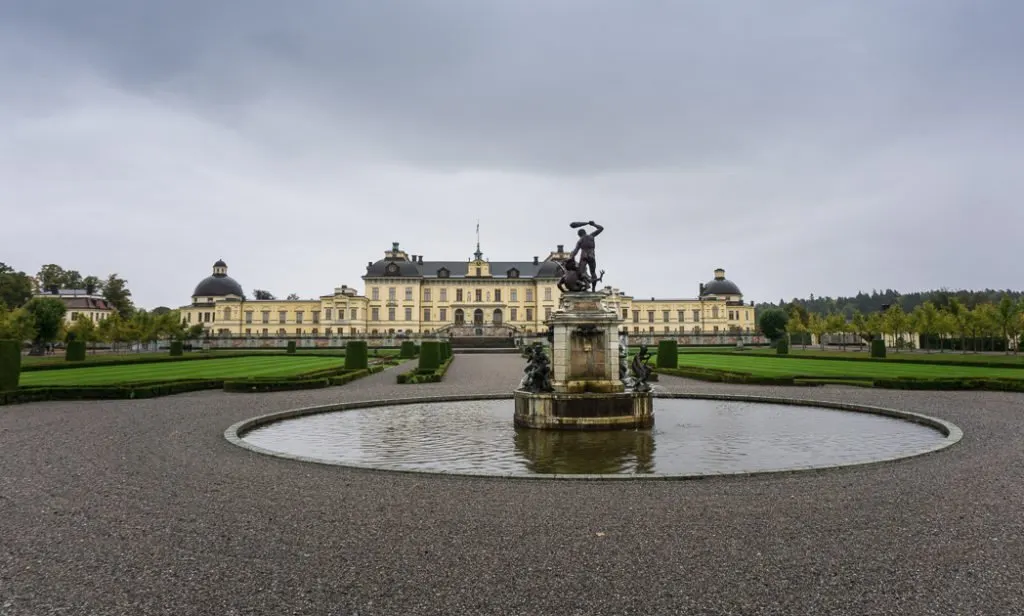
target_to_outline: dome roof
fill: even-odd
[[[193,297],[203,296],[212,297],[220,297],[229,295],[233,295],[244,298],[244,293],[240,284],[232,278],[227,275],[227,266],[225,262],[220,259],[214,263],[212,275],[202,280],[195,288],[193,293]]]
[[[735,283],[725,278],[725,273],[723,269],[716,269],[714,279],[706,283],[703,287],[702,295],[742,295],[741,291]]]
[[[226,275],[212,275],[202,280],[195,288],[192,296],[208,296],[213,297],[217,296],[234,295],[244,297],[244,293],[240,284],[232,278]]]

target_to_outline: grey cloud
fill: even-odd
[[[852,292],[875,285],[899,287],[1017,285],[1003,245],[988,241],[950,252],[970,223],[1019,228],[1021,94],[1021,3],[920,0],[881,3],[800,1],[707,3],[590,1],[272,2],[265,0],[175,3],[37,0],[0,6],[0,38],[19,53],[5,55],[0,120],[17,127],[0,147],[0,179],[39,213],[70,215],[93,235],[113,232],[124,249],[146,249],[146,216],[123,216],[124,211],[175,211],[161,226],[190,247],[177,263],[161,265],[175,290],[140,281],[152,303],[178,303],[218,255],[227,258],[245,285],[318,293],[338,282],[356,283],[361,266],[397,238],[444,259],[469,255],[475,218],[482,216],[493,258],[522,258],[569,240],[546,221],[592,216],[614,224],[601,257],[627,291],[685,296],[722,264],[752,298]],[[671,281],[654,274],[640,245],[663,247],[680,275]],[[252,240],[271,236],[293,263],[266,255]],[[28,243],[15,243],[14,254],[28,261],[51,260]],[[116,269],[117,248],[108,248],[96,266]]]

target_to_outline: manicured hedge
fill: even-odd
[[[656,364],[658,368],[664,368],[673,369],[678,367],[678,344],[676,340],[660,340],[658,346]]]
[[[917,390],[975,390],[998,391],[1024,391],[1024,381],[1015,379],[985,378],[948,378],[922,379],[902,377],[891,379],[875,379],[871,384],[877,388]]]
[[[18,341],[12,340],[0,340],[0,392],[17,390],[20,381],[21,361],[21,345]]]
[[[417,372],[424,373],[434,372],[441,364],[444,360],[443,355],[443,343],[433,340],[424,340],[421,346],[418,368]]]
[[[296,351],[296,340],[288,340],[287,342],[286,353],[290,354],[294,354]]]
[[[140,364],[168,362],[260,356],[282,356],[286,354],[278,349],[270,351],[237,351],[229,353],[220,353],[220,357],[206,353],[198,353],[174,357],[152,353],[134,355],[122,357],[115,356],[109,360],[101,356],[94,356],[88,360],[84,366],[80,364],[68,364],[65,360],[52,363],[31,363],[22,366],[22,372],[68,369],[78,369],[86,367],[114,366]],[[342,354],[316,353],[316,356],[326,357],[337,356],[341,358]]]
[[[66,343],[65,360],[74,362],[86,360],[86,343],[83,341],[74,340]]]
[[[179,357],[183,355],[183,346],[184,346],[182,341],[175,340],[170,342],[169,355],[172,357]]]
[[[846,361],[896,363],[949,366],[1024,369],[1024,361],[1000,361],[998,356],[992,356],[991,360],[977,361],[962,361],[946,359],[930,359],[931,355],[947,358],[952,354],[941,355],[937,353],[932,354],[908,353],[904,358],[897,354],[881,358],[873,357],[866,353],[856,352],[829,351],[812,354],[791,354],[783,356],[768,353],[746,354],[758,358],[802,359],[828,361]],[[734,354],[735,350],[724,352],[713,351],[703,352],[688,352],[687,355],[713,355]]]
[[[367,342],[363,340],[352,340],[347,342],[346,346],[345,361],[345,370],[364,370],[368,368]]]
[[[876,338],[871,341],[871,349],[870,353],[872,358],[876,358],[883,359],[887,357],[886,348],[884,340]]]
[[[795,378],[790,376],[758,376],[743,372],[735,372],[693,367],[684,367],[673,369],[658,369],[661,373],[700,380],[716,382],[750,384],[791,386],[797,384]]]
[[[434,371],[423,371],[419,369],[400,374],[397,376],[397,383],[402,384],[434,383],[442,381],[444,376],[452,362],[454,358],[449,356]]]
[[[410,340],[406,340],[402,342],[399,357],[405,359],[413,359],[416,355],[416,345],[414,341]]]
[[[782,338],[777,341],[776,346],[776,355],[789,355],[789,342],[786,338]]]

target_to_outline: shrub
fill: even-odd
[[[300,390],[322,388],[330,385],[330,379],[326,377],[321,378],[281,379],[258,379],[228,380],[224,381],[223,388],[224,392],[245,393]]]
[[[0,391],[17,390],[20,378],[21,350],[21,346],[20,342],[13,340],[0,340]]]
[[[443,343],[437,341],[427,340],[422,343],[419,361],[418,372],[423,373],[430,373],[435,371],[442,364]]]
[[[368,368],[368,353],[367,342],[364,340],[351,340],[346,343],[345,366],[345,370],[364,370]]]
[[[784,338],[780,338],[777,342],[776,347],[776,351],[777,355],[789,355],[789,344],[788,340]]]
[[[678,344],[676,340],[660,340],[658,346],[656,364],[658,368],[678,368]]]
[[[286,352],[289,354],[294,354],[296,351],[296,341],[294,340],[289,340],[287,341],[287,345]]]
[[[84,341],[74,340],[66,343],[65,361],[84,361],[86,358],[86,344]]]
[[[885,341],[880,338],[876,338],[871,341],[871,357],[876,358],[886,358],[886,350]]]
[[[170,343],[169,355],[173,357],[178,357],[183,355],[183,345],[182,341],[175,340]]]
[[[403,384],[433,383],[442,381],[445,374],[454,359],[449,356],[435,371],[425,372],[418,369],[397,375],[397,383]]]
[[[416,355],[416,345],[414,341],[410,340],[406,340],[402,342],[399,357],[405,359],[413,359]]]

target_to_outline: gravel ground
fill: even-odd
[[[203,392],[150,400],[34,404],[0,408],[0,615],[211,614],[359,614],[870,614],[1007,615],[1024,613],[1024,501],[1021,394],[877,391],[853,388],[773,388],[715,385],[662,377],[665,390],[739,392],[861,402],[923,412],[951,420],[966,431],[963,442],[938,454],[861,468],[760,477],[687,481],[561,482],[391,474],[293,462],[248,452],[225,441],[221,433],[231,423],[261,413],[324,402],[431,394],[508,391],[521,377],[522,360],[516,355],[457,356],[443,384],[395,386],[396,368],[335,389],[258,395]]]

